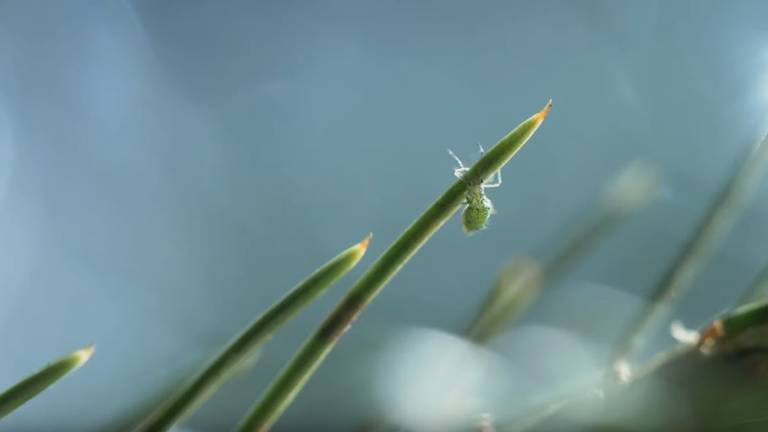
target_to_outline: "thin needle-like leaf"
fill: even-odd
[[[768,164],[768,135],[753,147],[734,172],[726,185],[709,208],[706,214],[686,244],[660,281],[652,295],[650,302],[640,313],[638,318],[627,331],[613,357],[612,365],[619,375],[624,375],[629,369],[629,358],[643,343],[648,330],[663,321],[682,295],[688,290],[740,216],[752,192],[759,182]]]
[[[716,342],[721,344],[725,340],[731,344],[738,343],[739,336],[751,330],[760,330],[759,338],[754,338],[753,342],[759,343],[763,349],[768,345],[768,341],[765,336],[766,335],[765,328],[768,324],[768,301],[764,300],[743,305],[734,309],[715,321],[707,328],[702,332],[700,345],[705,346]]]
[[[420,248],[463,204],[469,187],[480,184],[507,163],[533,134],[545,119],[551,108],[551,100],[541,111],[522,123],[492,148],[441,196],[417,219],[400,236],[367,271],[302,347],[269,387],[263,397],[250,411],[239,426],[239,431],[266,431],[287,408],[340,338],[351,325],[361,311],[368,305],[387,283]]]
[[[240,367],[244,360],[251,358],[256,348],[265,342],[281,326],[322,293],[356,265],[363,256],[368,246],[371,236],[369,235],[365,240],[349,248],[315,271],[263,314],[238,336],[190,381],[163,405],[150,415],[136,430],[150,432],[165,431],[189,414],[218,389],[229,376]]]
[[[531,259],[516,258],[503,269],[480,309],[466,332],[467,337],[477,343],[486,343],[503,331],[533,302],[545,286],[553,284],[578,262],[591,252],[601,239],[629,216],[645,206],[655,197],[659,186],[659,176],[655,167],[643,162],[635,162],[623,169],[609,184],[588,221],[577,226],[574,232],[550,259],[541,264]]]
[[[1,394],[0,395],[0,419],[9,414],[22,405],[71,372],[75,370],[87,362],[92,355],[94,350],[93,345],[74,352],[59,359],[51,363],[39,371],[19,382]]]
[[[542,288],[543,276],[542,268],[536,261],[521,257],[515,257],[501,271],[481,308],[465,332],[467,338],[478,344],[485,344],[497,335],[523,311],[527,308]]]
[[[696,343],[682,345],[656,356],[649,362],[638,368],[629,381],[620,386],[603,383],[602,389],[597,378],[590,379],[588,383],[570,391],[568,396],[550,400],[536,409],[528,411],[524,416],[507,420],[501,430],[522,432],[562,430],[563,425],[570,425],[576,413],[588,423],[580,424],[587,430],[604,430],[605,415],[613,416],[621,410],[642,415],[644,418],[616,416],[610,419],[613,429],[644,430],[637,423],[652,419],[652,430],[716,430],[711,422],[715,419],[719,422],[740,421],[740,416],[747,412],[753,416],[765,402],[765,380],[762,372],[766,365],[765,353],[768,348],[768,301],[764,300],[739,307],[727,312],[703,329]],[[668,389],[667,385],[674,385],[677,397],[686,402],[685,428],[673,423],[683,417],[670,416],[658,403],[665,404],[665,399],[648,395],[662,395],[658,388]],[[764,430],[758,427],[738,430]],[[721,430],[736,430],[730,427]]]

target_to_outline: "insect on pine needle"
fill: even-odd
[[[465,204],[462,215],[462,225],[465,233],[470,235],[487,227],[487,222],[495,210],[491,201],[485,193],[485,188],[495,188],[501,186],[502,182],[501,172],[500,170],[478,184],[468,183],[468,189],[466,193]],[[460,179],[464,179],[464,176],[469,170],[455,154],[449,148],[448,153],[455,159],[459,166],[454,169],[454,175]],[[481,155],[485,153],[482,146],[479,146]]]

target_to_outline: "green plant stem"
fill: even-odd
[[[716,326],[720,328],[720,338],[724,337],[733,338],[741,334],[747,330],[768,324],[768,301],[764,300],[763,301],[755,302],[745,305],[736,308],[716,321]],[[768,340],[765,344],[768,345]]]
[[[711,206],[693,234],[658,284],[650,300],[640,313],[638,318],[628,330],[613,357],[613,366],[617,367],[621,364],[627,362],[629,356],[641,347],[647,328],[664,319],[675,305],[677,301],[692,284],[697,276],[709,261],[742,212],[751,193],[757,185],[764,171],[768,157],[768,137],[765,137],[748,153]]]
[[[603,414],[612,414],[621,404],[617,400],[632,400],[631,411],[652,417],[660,413],[648,406],[654,403],[647,393],[638,392],[635,387],[647,386],[649,382],[658,391],[659,386],[668,383],[683,394],[675,394],[683,400],[689,402],[688,396],[693,399],[702,397],[708,401],[709,409],[740,405],[731,401],[723,404],[720,398],[713,398],[712,394],[726,394],[735,399],[750,388],[742,388],[737,391],[725,391],[723,385],[731,385],[732,376],[718,378],[718,371],[713,366],[747,370],[748,384],[754,386],[764,385],[765,377],[755,373],[768,359],[764,356],[768,345],[768,301],[764,300],[730,310],[701,331],[702,339],[698,345],[681,345],[656,356],[636,370],[630,381],[620,386],[606,386],[600,391],[594,384],[598,379],[590,379],[591,384],[585,385],[579,390],[573,390],[531,410],[521,417],[506,421],[496,430],[512,432],[561,430],[561,426],[568,423],[576,412],[584,418],[586,410],[601,407]],[[596,425],[601,424],[598,410],[589,415],[589,421]],[[657,426],[654,430],[681,430],[671,425]],[[709,415],[705,412],[691,411],[691,419]],[[764,392],[758,399],[759,404],[764,404]],[[705,386],[706,390],[697,389],[696,386]],[[585,429],[594,430],[585,423]],[[618,423],[615,430],[621,429]],[[688,428],[684,430],[700,430]]]
[[[238,427],[238,431],[266,431],[287,408],[326,356],[364,308],[369,304],[385,285],[435,232],[464,204],[469,185],[479,184],[501,168],[525,143],[541,124],[551,108],[551,100],[544,109],[519,125],[484,155],[462,178],[458,180],[417,219],[403,233],[377,260],[353,287],[315,332],[304,344],[289,363],[271,384],[262,398],[250,411]]]
[[[95,349],[91,346],[74,352],[59,359],[51,363],[39,371],[19,382],[1,394],[0,395],[0,418],[4,417],[40,393],[63,377],[86,363]]]
[[[165,431],[181,420],[214,393],[232,373],[237,370],[243,361],[251,357],[257,347],[263,344],[275,331],[332,285],[358,263],[366,251],[371,235],[364,240],[349,248],[329,261],[300,283],[264,313],[237,337],[218,355],[171,398],[148,417],[136,430],[150,432]]]

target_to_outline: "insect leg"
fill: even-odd
[[[489,178],[483,185],[484,188],[495,188],[501,186],[502,182],[501,170],[494,172],[494,176],[490,177],[495,179],[495,181],[491,182]]]
[[[501,172],[500,170],[496,172],[491,178],[495,180],[491,182],[491,179],[486,180],[483,185],[483,188],[495,188],[501,186],[502,183]],[[482,157],[485,151],[481,144],[478,144],[479,150]]]
[[[469,172],[469,168],[465,167],[460,159],[449,149],[448,148],[448,152],[455,160],[458,163],[459,167],[454,170],[454,175],[459,178],[462,178],[463,174],[465,174],[468,170]]]
[[[447,150],[449,154],[458,164],[460,169],[464,169],[465,167],[462,162],[452,151],[452,150],[449,149]]]

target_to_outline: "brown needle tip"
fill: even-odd
[[[550,99],[542,110],[535,114],[534,116],[538,121],[542,121],[546,118],[549,113],[551,109],[553,104],[552,99]]]
[[[370,233],[359,243],[358,242],[358,247],[362,252],[366,251],[371,240],[374,234]]]

